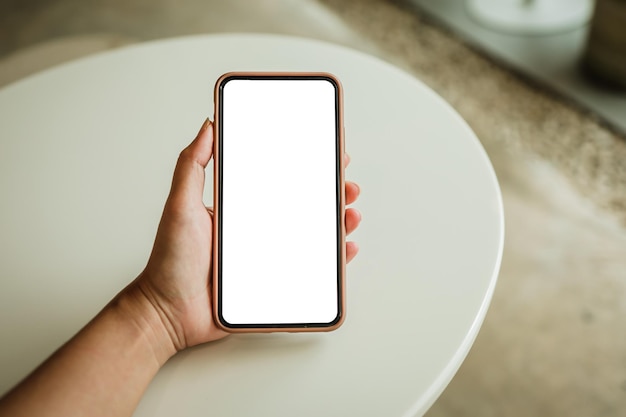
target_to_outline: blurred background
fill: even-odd
[[[623,416],[626,409],[626,58],[626,0],[254,0],[3,0],[0,4],[0,87],[42,70],[79,57],[143,41],[198,33],[237,32],[277,33],[319,39],[357,49],[397,65],[422,80],[456,108],[474,129],[494,164],[502,188],[506,220],[506,240],[502,268],[490,310],[472,350],[454,379],[427,416]]]

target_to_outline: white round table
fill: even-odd
[[[264,35],[211,35],[159,41],[128,47],[65,64],[27,78],[0,90],[0,370],[0,393],[5,392],[84,325],[110,298],[141,271],[149,254],[178,153],[192,139],[205,116],[212,115],[212,89],[217,76],[232,70],[328,71],[337,75],[345,87],[346,148],[353,159],[346,176],[359,183],[363,192],[356,205],[363,214],[362,226],[352,236],[360,245],[360,255],[348,266],[347,320],[340,330],[326,334],[239,335],[185,351],[168,362],[151,384],[135,416],[410,416],[423,414],[437,398],[463,361],[483,321],[497,278],[503,246],[503,210],[498,184],[488,157],[468,126],[449,105],[415,78],[378,59],[341,47],[310,40]],[[205,192],[206,203],[211,203],[210,181]]]

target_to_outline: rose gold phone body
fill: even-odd
[[[342,87],[338,79],[331,74],[320,72],[231,72],[223,75],[216,82],[214,92],[214,139],[214,214],[213,229],[214,233],[213,252],[213,271],[212,284],[213,310],[216,324],[223,330],[232,333],[306,332],[325,332],[335,330],[344,323],[346,312],[345,275],[346,255],[345,240],[346,236],[345,225],[345,199],[344,158],[343,95]],[[256,80],[274,77],[278,79],[323,79],[332,80],[336,91],[335,107],[336,127],[336,150],[338,215],[337,224],[337,267],[337,317],[330,323],[295,323],[291,325],[287,323],[255,324],[250,326],[242,325],[231,325],[224,320],[221,313],[220,297],[221,269],[220,263],[221,233],[221,179],[222,131],[221,86],[233,78],[239,78]],[[247,262],[244,258],[240,262]]]

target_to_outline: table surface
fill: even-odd
[[[59,66],[0,89],[0,306],[0,393],[5,392],[73,334],[142,269],[147,260],[178,153],[194,135],[203,118],[212,114],[212,87],[219,74],[237,70],[328,71],[340,77],[345,89],[346,149],[353,158],[346,177],[359,183],[363,192],[356,205],[364,215],[361,227],[352,235],[361,247],[358,257],[347,268],[347,320],[338,331],[325,334],[237,335],[180,353],[165,365],[148,389],[136,412],[137,416],[201,415],[232,416],[263,415],[284,416],[410,416],[423,414],[446,386],[467,354],[482,323],[496,283],[503,246],[503,209],[496,177],[484,149],[461,117],[442,99],[416,79],[379,59],[345,48],[316,41],[278,36],[229,34],[180,38],[131,46]],[[212,201],[211,182],[206,183],[205,202]]]

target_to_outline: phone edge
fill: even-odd
[[[212,288],[212,312],[216,326],[227,333],[263,333],[286,332],[328,332],[336,330],[345,322],[346,311],[346,243],[345,208],[345,131],[343,107],[343,87],[339,79],[333,74],[326,72],[258,72],[235,71],[225,73],[218,78],[214,87],[214,107],[213,122],[214,136],[213,153],[214,163],[213,196],[214,213],[213,222],[213,242],[212,251],[213,269],[211,278]],[[218,246],[217,241],[220,237],[218,232],[219,218],[219,168],[219,143],[220,121],[219,90],[223,81],[228,78],[243,76],[309,76],[329,78],[334,82],[337,88],[338,104],[338,126],[337,131],[339,143],[339,155],[337,159],[339,164],[340,212],[340,250],[341,273],[339,288],[340,293],[338,318],[335,323],[327,326],[308,327],[304,326],[288,327],[230,327],[222,322],[218,312],[219,285],[218,274],[219,267],[218,262]]]

